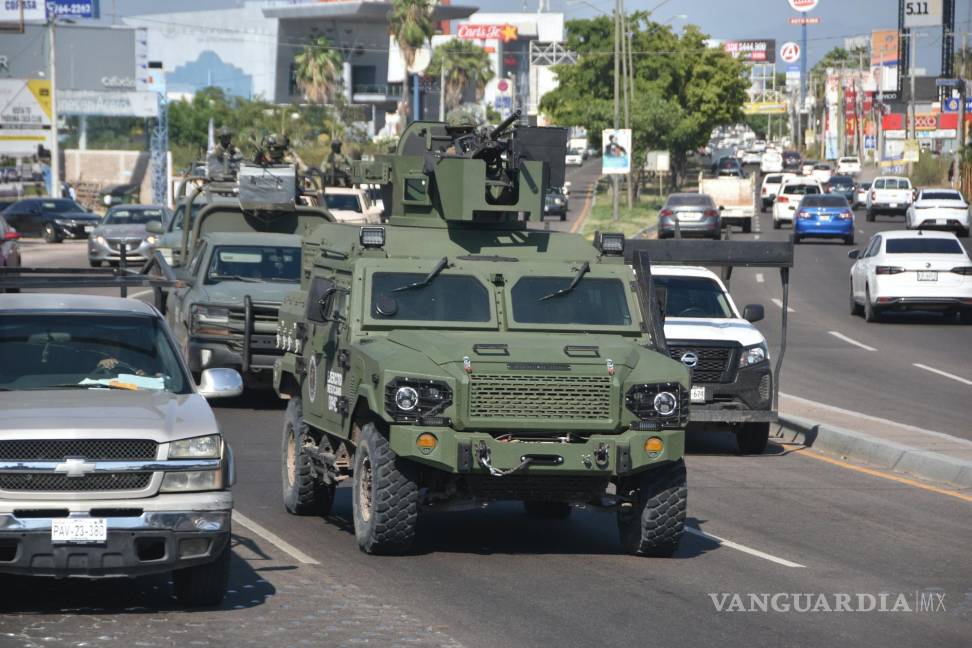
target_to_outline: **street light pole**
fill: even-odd
[[[53,15],[48,22],[49,39],[50,43],[49,54],[49,68],[51,111],[51,187],[50,196],[55,199],[61,197],[59,135],[58,130],[58,110],[56,86],[56,54],[55,18]]]

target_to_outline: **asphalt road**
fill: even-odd
[[[571,166],[566,168],[566,180],[571,183],[567,217],[565,221],[561,221],[557,218],[545,219],[532,225],[532,227],[544,229],[545,228],[557,231],[571,231],[584,209],[585,205],[589,205],[592,198],[594,186],[600,175],[601,165],[601,158],[594,157],[585,160],[582,166],[577,167]]]
[[[421,520],[418,552],[408,557],[371,557],[358,552],[351,529],[350,490],[341,486],[330,518],[288,516],[281,504],[279,458],[283,405],[271,395],[248,395],[233,402],[213,402],[220,424],[238,458],[236,505],[248,524],[237,522],[231,592],[221,609],[186,613],[175,608],[165,577],[124,583],[46,583],[10,578],[0,588],[5,613],[0,616],[0,645],[212,645],[216,646],[343,645],[589,646],[594,645],[820,645],[966,647],[972,634],[972,561],[968,560],[969,501],[873,476],[822,460],[814,452],[773,445],[763,457],[735,457],[730,438],[714,434],[691,439],[688,459],[690,532],[673,559],[643,559],[621,554],[612,514],[578,509],[568,521],[540,522],[527,517],[517,505],[500,505],[477,511],[427,514]],[[844,245],[799,246],[792,294],[791,343],[783,389],[857,410],[928,418],[939,428],[960,427],[969,393],[936,376],[908,366],[913,360],[968,374],[968,328],[922,320],[871,326],[845,314],[847,258]],[[764,326],[773,343],[775,313],[769,300],[779,295],[773,277],[738,271],[731,285],[739,303],[765,302],[770,316]],[[58,246],[27,243],[26,263],[83,265],[83,246],[73,242]],[[890,610],[900,593],[911,611],[825,612],[845,593],[856,610],[883,595]],[[750,610],[749,595],[780,595],[771,611],[722,611],[716,605],[735,593]],[[832,328],[881,350],[867,353],[828,334]],[[760,236],[776,236],[765,219]],[[818,611],[803,612],[807,599]]]

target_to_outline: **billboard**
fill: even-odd
[[[20,23],[22,18],[25,24],[35,24],[46,23],[49,17],[76,18],[100,18],[100,11],[99,0],[4,0],[0,5],[0,23]]]
[[[31,79],[0,79],[0,126],[5,129],[36,129],[51,126],[51,88],[49,80]]]
[[[631,170],[631,144],[632,138],[631,129],[604,129],[602,133],[603,154],[602,159],[602,174],[628,174]]]
[[[59,113],[64,114],[96,116],[114,116],[153,118],[158,116],[158,99],[156,93],[144,91],[124,91],[106,92],[75,90],[60,90],[57,97]]]
[[[743,110],[744,114],[753,115],[787,114],[787,102],[779,101],[768,101],[766,102],[748,102],[744,104]]]
[[[808,12],[815,8],[818,3],[818,0],[788,0],[792,9],[799,12]]]
[[[883,93],[897,93],[898,85],[899,55],[899,33],[895,30],[874,30],[871,37],[871,60],[872,76],[877,91]]]
[[[759,63],[775,63],[775,57],[776,43],[775,39],[752,39],[748,40],[737,40],[723,41],[722,46],[724,51],[735,58],[748,62]]]
[[[903,0],[903,28],[908,29],[918,27],[934,27],[941,26],[943,22],[943,0]]]

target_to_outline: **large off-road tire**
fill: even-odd
[[[627,553],[645,556],[667,557],[673,554],[684,531],[687,503],[686,471],[683,459],[675,461],[624,480],[618,489],[628,496],[633,496],[633,506],[619,509],[618,524],[622,545]]]
[[[43,236],[46,243],[61,243],[63,240],[53,223],[46,223],[43,229]]]
[[[417,526],[419,489],[417,484],[415,466],[394,454],[387,439],[375,423],[367,423],[361,429],[361,435],[354,456],[353,491],[352,501],[355,533],[360,549],[369,554],[400,554],[408,552],[413,546]]]
[[[871,323],[880,321],[881,317],[881,313],[877,307],[873,304],[869,293],[869,289],[866,288],[865,294],[864,311],[864,317],[866,321]]]
[[[228,544],[213,562],[177,570],[172,572],[174,590],[178,601],[183,605],[189,607],[212,607],[220,604],[227,589],[230,573],[231,550]]]
[[[523,501],[525,512],[532,517],[548,519],[564,519],[570,516],[572,509],[571,505],[566,502],[534,501]]]
[[[281,473],[284,505],[287,511],[296,515],[326,515],[330,512],[333,502],[335,490],[334,486],[323,484],[314,469],[308,446],[308,427],[302,420],[302,401],[300,397],[294,397],[289,401],[284,420],[281,454]]]
[[[751,455],[758,455],[763,454],[768,443],[770,424],[767,422],[753,422],[740,425],[736,432],[737,447],[740,454]]]

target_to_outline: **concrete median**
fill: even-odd
[[[972,459],[962,456],[953,456],[905,444],[895,441],[798,416],[782,415],[780,419],[780,432],[785,440],[795,442],[857,462],[903,475],[942,484],[961,489],[972,489]],[[967,455],[963,447],[958,453]],[[955,439],[960,443],[964,440]]]

